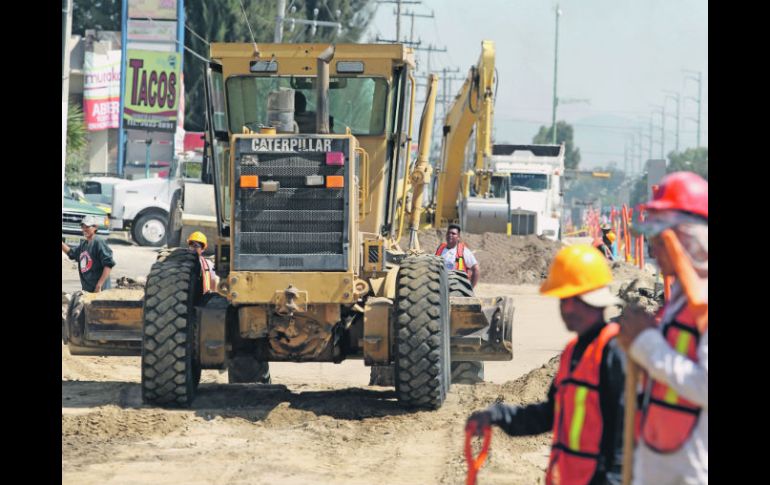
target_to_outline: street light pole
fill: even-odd
[[[557,141],[556,112],[558,102],[557,91],[557,77],[558,55],[558,42],[559,22],[559,18],[561,14],[561,11],[557,3],[555,17],[555,38],[554,61],[554,73],[553,92],[552,115],[552,143],[556,145]]]
[[[66,152],[67,122],[68,114],[69,92],[70,63],[69,42],[71,33],[73,0],[66,0],[63,12],[63,31],[62,54],[62,163],[61,167],[62,193],[62,210],[63,208],[65,178]]]

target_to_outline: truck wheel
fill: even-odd
[[[182,191],[176,191],[172,198],[166,231],[167,237],[167,247],[181,247],[182,219]]]
[[[187,406],[191,404],[200,376],[200,363],[196,355],[194,305],[201,295],[200,268],[196,255],[184,249],[178,249],[168,254],[163,260],[154,263],[147,279],[143,312],[144,316],[141,364],[141,386],[143,402],[150,404],[177,406]]]
[[[252,356],[246,355],[244,356],[236,356],[228,361],[228,383],[248,383],[271,384],[271,379],[269,367],[269,362],[256,360]]]
[[[395,331],[396,335],[395,366],[395,385],[398,398],[402,403],[411,406],[436,409],[442,405],[450,388],[449,319],[449,296],[447,272],[441,257],[421,255],[404,259],[398,273],[396,287]]]
[[[481,361],[457,361],[451,363],[451,379],[452,383],[467,384],[475,384],[484,381],[484,363]],[[464,271],[454,270],[449,273],[449,280],[450,296],[471,297],[475,296],[471,282],[467,275]]]
[[[166,243],[166,229],[168,218],[165,214],[158,212],[151,212],[142,215],[132,223],[132,235],[137,244],[144,246],[160,247]]]

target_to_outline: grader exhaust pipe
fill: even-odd
[[[330,134],[329,117],[329,64],[335,53],[335,45],[333,43],[318,55],[317,62],[317,84],[316,131],[319,134]]]

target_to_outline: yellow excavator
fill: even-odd
[[[365,365],[392,368],[397,397],[404,405],[433,409],[442,405],[451,385],[451,361],[511,360],[513,304],[511,297],[450,296],[450,275],[439,257],[420,253],[416,235],[408,248],[398,244],[406,223],[413,230],[419,222],[423,187],[430,179],[427,156],[435,98],[436,76],[431,77],[429,99],[421,122],[420,155],[414,164],[409,159],[415,91],[413,50],[399,44],[278,44],[212,43],[206,74],[207,155],[216,197],[217,233],[214,264],[221,281],[214,293],[202,294],[200,259],[186,248],[162,249],[147,278],[144,289],[74,294],[63,322],[63,338],[73,355],[141,354],[141,386],[144,403],[166,406],[188,406],[194,400],[202,369],[227,369],[230,382],[264,382],[267,362],[338,362],[351,358],[363,360]]]
[[[561,179],[564,175],[564,145],[493,144],[491,139],[497,83],[495,64],[495,47],[493,41],[482,41],[481,54],[476,65],[471,68],[466,79],[448,111],[444,121],[441,158],[437,165],[436,185],[427,218],[437,229],[451,223],[459,223],[465,232],[476,233],[492,232],[525,235],[533,234],[554,239],[561,239],[560,222],[563,200]],[[472,156],[466,157],[472,133],[476,136]]]

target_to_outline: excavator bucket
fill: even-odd
[[[514,311],[513,300],[509,297],[493,297],[487,298],[451,296],[450,301],[451,351],[452,361],[503,361],[512,360],[513,356],[512,339],[512,328]]]
[[[141,355],[144,289],[115,288],[97,293],[77,291],[68,299],[67,308],[62,320],[62,338],[72,355]]]

